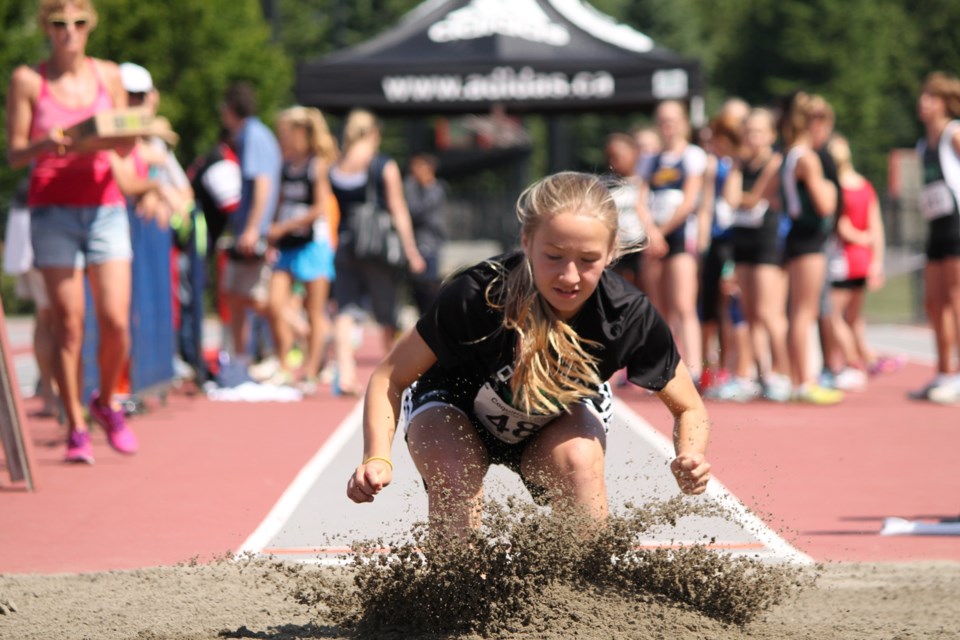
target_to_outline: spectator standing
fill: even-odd
[[[340,155],[322,113],[318,109],[296,106],[282,111],[277,118],[277,131],[283,158],[279,208],[267,236],[269,243],[280,251],[270,279],[269,314],[279,368],[272,381],[286,384],[296,380],[288,354],[293,346],[293,329],[288,319],[295,282],[303,283],[305,290],[304,306],[309,324],[306,358],[303,365],[300,389],[309,393],[315,392],[322,354],[330,329],[326,310],[331,284],[334,279],[334,251],[328,224],[329,208],[332,196],[328,177],[329,167]]]
[[[244,363],[249,359],[249,346],[250,326],[248,310],[263,316],[266,310],[270,272],[266,259],[266,233],[273,218],[278,200],[282,161],[279,145],[273,133],[257,116],[258,107],[254,90],[247,82],[239,82],[228,87],[220,107],[221,123],[232,135],[241,170],[241,197],[239,207],[229,218],[228,223],[233,236],[233,247],[229,252],[222,285],[230,315],[230,331],[234,356]]]
[[[638,205],[641,191],[641,179],[637,172],[640,149],[634,137],[623,133],[613,133],[606,138],[605,155],[609,168],[617,179],[615,187],[612,191],[618,210],[618,231],[621,241],[635,246],[645,246],[647,241],[645,228],[650,222],[646,226],[641,219],[641,209]],[[610,268],[635,286],[641,289],[641,252],[630,252],[619,257]]]
[[[831,217],[834,224],[828,231],[828,242],[833,243],[835,239],[835,224],[843,207],[843,190],[840,184],[838,168],[829,148],[834,132],[836,116],[832,105],[820,95],[810,95],[810,117],[808,125],[810,144],[819,156],[825,178],[832,183],[837,194],[837,201]],[[834,331],[831,289],[831,280],[827,272],[820,301],[817,324],[822,363],[820,382],[825,387],[835,387],[836,372],[830,366],[834,360],[842,359],[841,347],[838,343]]]
[[[784,148],[784,160],[779,174],[784,208],[792,223],[785,241],[785,262],[788,275],[788,344],[794,400],[814,404],[834,404],[843,400],[843,392],[819,386],[810,370],[808,351],[810,333],[818,318],[822,291],[826,281],[825,243],[832,228],[838,193],[833,183],[825,177],[820,157],[812,147],[808,126],[814,110],[810,95],[798,92],[789,98],[780,123]]]
[[[54,347],[53,320],[51,316],[50,302],[41,272],[34,266],[34,259],[30,236],[30,212],[27,206],[28,179],[19,183],[8,213],[3,252],[3,271],[16,277],[15,293],[18,298],[31,301],[34,306],[34,327],[32,345],[39,376],[36,392],[43,403],[38,415],[44,417],[58,416],[58,402],[54,379]]]
[[[776,119],[769,109],[753,109],[746,120],[744,157],[735,162],[728,183],[732,189],[739,188],[740,195],[729,195],[734,212],[732,237],[735,274],[751,336],[751,344],[763,388],[764,397],[775,402],[786,402],[791,398],[792,390],[789,375],[789,358],[787,346],[787,277],[784,269],[780,233],[781,219],[777,177],[782,163],[782,155],[773,148],[776,138]]]
[[[644,255],[644,287],[674,330],[681,353],[695,381],[699,384],[702,368],[701,327],[697,311],[698,285],[698,204],[702,194],[707,159],[704,150],[690,142],[691,128],[685,105],[676,101],[665,101],[656,108],[656,121],[663,143],[662,151],[646,161],[640,171],[646,189],[641,194],[640,203],[647,211],[654,225],[647,230],[651,245]]]
[[[429,308],[439,288],[441,278],[440,269],[440,253],[446,239],[447,191],[445,186],[437,177],[438,163],[436,157],[429,154],[422,153],[414,156],[410,159],[408,176],[404,179],[404,194],[410,215],[417,248],[425,263],[425,267],[422,273],[410,273],[410,284],[413,298],[421,316]]]
[[[388,209],[399,234],[410,271],[417,274],[424,270],[425,263],[416,246],[410,216],[404,197],[402,179],[399,168],[394,160],[380,153],[380,126],[373,114],[364,110],[354,110],[348,115],[343,134],[343,155],[330,170],[330,181],[340,212],[335,268],[338,275],[334,293],[338,309],[335,321],[335,347],[337,354],[338,376],[334,386],[335,393],[355,396],[361,394],[362,386],[357,379],[354,338],[357,319],[363,316],[368,302],[372,307],[374,318],[381,329],[385,351],[393,345],[398,325],[397,312],[398,288],[403,278],[402,270],[368,259],[356,258],[350,222],[353,208],[367,203],[368,182],[373,180],[372,189],[379,206]]]
[[[20,66],[12,72],[7,105],[8,160],[13,167],[32,166],[27,204],[31,211],[31,236],[35,258],[50,297],[56,347],[55,374],[69,430],[65,460],[69,462],[94,463],[93,450],[83,412],[81,372],[81,352],[85,311],[84,274],[89,278],[99,332],[98,357],[100,379],[89,405],[91,418],[103,428],[113,449],[129,455],[137,451],[138,443],[133,431],[126,425],[123,412],[113,401],[113,393],[128,361],[132,250],[125,198],[112,174],[110,152],[76,144],[63,130],[103,110],[128,106],[117,64],[86,56],[87,38],[97,24],[97,13],[91,0],[41,0],[37,22],[50,43],[50,57],[34,66]]]
[[[923,167],[923,190],[921,194],[921,210],[928,223],[928,235],[926,247],[925,286],[925,304],[928,318],[936,338],[938,369],[937,376],[916,395],[939,402],[950,403],[960,401],[960,376],[957,372],[954,349],[960,346],[960,207],[960,87],[960,78],[941,72],[933,72],[926,79],[918,103],[918,117],[926,130],[917,147]]]
[[[858,390],[866,387],[868,367],[877,359],[868,346],[862,308],[868,287],[877,288],[882,285],[885,236],[878,197],[871,183],[855,170],[849,145],[844,136],[834,135],[829,144],[829,152],[837,168],[843,203],[836,225],[836,239],[833,250],[828,252],[828,276],[831,286],[831,321],[837,349],[830,367],[835,373],[835,387],[842,390]]]

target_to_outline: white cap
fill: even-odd
[[[123,87],[129,93],[146,93],[150,91],[154,88],[151,74],[146,68],[131,62],[125,62],[119,65]]]

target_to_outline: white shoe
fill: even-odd
[[[931,401],[943,404],[952,404],[960,402],[960,375],[955,375],[950,377],[941,384],[935,386],[929,389],[926,397]]]
[[[844,391],[860,391],[866,388],[867,384],[867,374],[862,370],[850,367],[845,367],[834,377],[834,388]]]
[[[257,364],[251,365],[248,369],[248,373],[252,379],[258,382],[266,381],[276,374],[281,369],[279,359],[275,356],[270,356]]]

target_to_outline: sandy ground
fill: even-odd
[[[807,568],[794,576],[803,585],[782,602],[754,612],[752,621],[741,624],[720,621],[693,607],[656,594],[629,594],[619,589],[590,587],[560,581],[538,587],[536,597],[515,606],[509,615],[493,612],[496,624],[479,629],[452,629],[444,616],[413,629],[407,623],[418,619],[415,603],[403,597],[384,605],[387,615],[358,626],[356,603],[358,571],[258,560],[222,560],[213,562],[119,572],[73,575],[0,577],[0,638],[24,640],[112,640],[129,639],[212,640],[222,638],[254,638],[278,640],[330,638],[496,638],[511,639],[610,638],[695,640],[756,639],[879,640],[960,639],[960,563],[842,564]],[[391,606],[401,622],[380,624],[390,616]]]
[[[429,528],[421,522],[396,538],[354,541],[351,556],[340,566],[321,566],[253,555],[228,556],[164,567],[82,574],[0,576],[0,640],[213,640],[221,637],[284,640],[346,638],[389,640],[498,638],[507,640],[614,639],[719,640],[752,638],[766,640],[928,640],[960,638],[960,562],[941,563],[796,565],[766,561],[757,555],[723,553],[710,548],[711,539],[693,545],[647,546],[639,543],[656,527],[674,526],[688,517],[725,516],[721,507],[675,499],[629,507],[608,517],[604,526],[568,510],[546,509],[514,499],[485,502],[482,528],[469,532],[437,522]]]

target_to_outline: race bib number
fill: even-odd
[[[952,214],[956,209],[956,203],[953,194],[945,182],[941,180],[925,185],[921,194],[920,201],[920,207],[926,220],[932,220]]]
[[[769,208],[769,202],[766,200],[762,200],[751,209],[745,209],[739,208],[734,211],[732,223],[733,226],[749,228],[758,228],[762,225],[765,214]]]
[[[519,443],[543,427],[559,415],[530,415],[517,410],[504,399],[491,382],[487,382],[480,389],[474,401],[474,413],[481,424],[496,437],[500,440],[512,444]],[[498,387],[505,388],[505,383],[499,382]]]
[[[664,189],[650,192],[649,204],[651,215],[655,223],[659,225],[667,223],[673,216],[683,201],[683,191],[675,189]]]

